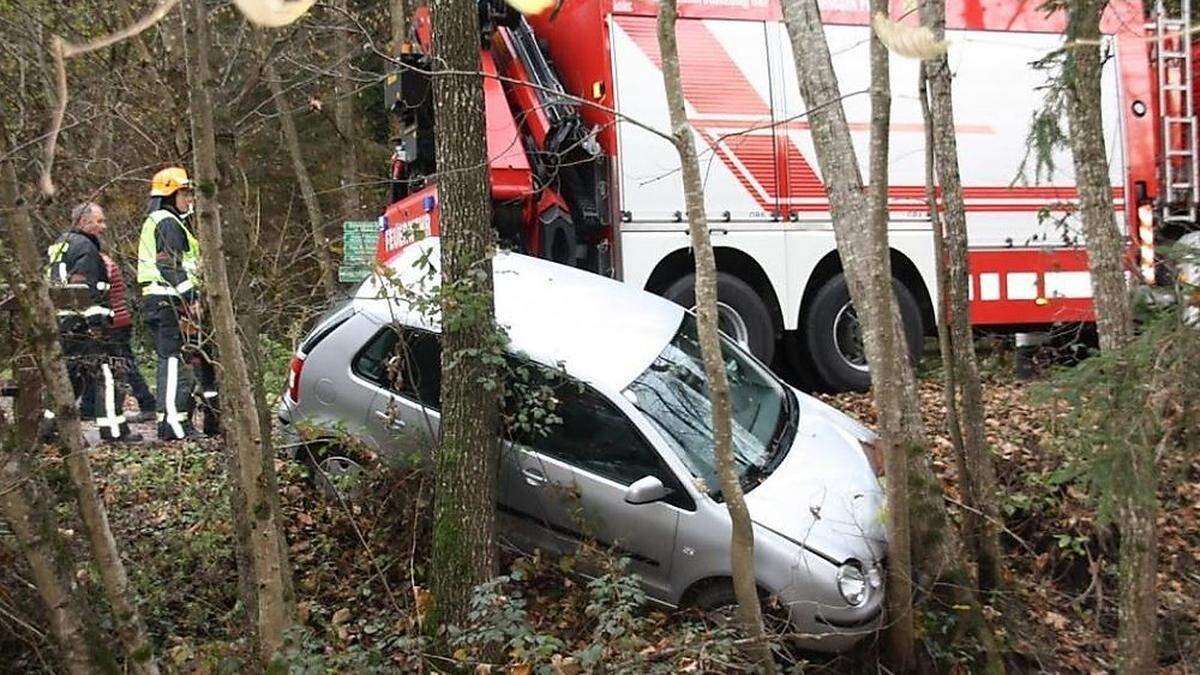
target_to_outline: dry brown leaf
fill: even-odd
[[[414,586],[413,590],[415,610],[419,627],[423,626],[425,618],[433,602],[433,596],[430,591],[419,586]]]
[[[551,667],[555,675],[578,675],[582,670],[581,666],[574,657],[564,657],[560,654],[555,654],[551,660]]]
[[[1042,618],[1044,622],[1058,630],[1062,630],[1070,625],[1070,620],[1061,614],[1053,611],[1048,611]]]

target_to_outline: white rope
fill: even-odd
[[[935,58],[945,53],[949,42],[936,40],[933,33],[928,27],[903,25],[892,20],[882,13],[876,13],[871,21],[875,33],[883,44],[892,52],[904,57],[923,60]]]
[[[235,5],[250,22],[264,27],[281,27],[291,24],[302,16],[315,4],[315,0],[234,0]]]

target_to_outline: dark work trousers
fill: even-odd
[[[190,341],[185,349],[185,353],[191,362],[197,380],[196,397],[196,409],[204,415],[202,430],[206,436],[213,437],[221,434],[219,393],[216,378],[216,367],[215,344],[209,340]]]
[[[114,355],[125,362],[124,375],[125,381],[130,387],[141,412],[154,412],[156,407],[156,401],[154,393],[150,390],[139,369],[131,346],[132,327],[124,326],[110,331]]]
[[[157,391],[156,414],[158,421],[157,435],[160,440],[178,440],[187,437],[192,431],[190,420],[192,381],[191,363],[183,357],[184,342],[179,322],[184,308],[178,300],[170,297],[146,295],[143,312],[148,328],[154,340],[157,359]]]
[[[97,350],[95,342],[87,332],[85,325],[76,326],[69,323],[60,322],[61,342],[65,356],[68,375],[75,396],[78,402],[81,419],[89,419],[94,417],[93,405],[95,398],[94,392],[95,358]]]
[[[124,391],[117,383],[126,367],[125,359],[116,354],[113,344],[109,339],[89,334],[78,327],[64,326],[62,341],[72,387],[79,400],[80,419],[95,422],[102,440],[111,441],[120,440],[129,436],[130,432],[124,413]]]

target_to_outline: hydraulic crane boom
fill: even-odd
[[[494,0],[480,2],[483,79],[487,114],[489,162],[492,178],[494,222],[502,239],[522,251],[603,273],[610,273],[606,230],[611,226],[608,201],[609,162],[596,142],[594,131],[580,117],[577,101],[567,93],[524,18]],[[390,76],[385,93],[390,109],[398,114],[402,130],[393,161],[393,203],[385,215],[388,224],[428,221],[427,230],[437,227],[436,164],[433,130],[436,123],[430,93],[433,48],[427,8],[418,9],[413,25],[421,47],[400,57],[400,72]],[[404,237],[392,237],[398,244]]]

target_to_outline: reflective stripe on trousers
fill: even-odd
[[[181,415],[177,409],[176,404],[179,388],[179,357],[168,357],[165,399],[165,421],[177,438],[183,438],[185,434],[182,424],[186,419],[186,415]]]
[[[158,296],[177,297],[181,294],[175,287],[154,283],[143,285],[142,290],[142,296]]]
[[[103,384],[102,396],[103,400],[104,417],[97,417],[95,421],[101,432],[102,437],[113,439],[120,438],[123,434],[123,426],[126,422],[123,412],[123,407],[119,409],[117,405],[117,394],[114,376],[110,365],[106,363],[101,365]],[[107,427],[108,435],[103,434]]]
[[[56,315],[60,317],[80,317],[89,318],[95,316],[99,316],[112,317],[114,313],[111,309],[98,305],[94,305],[82,310],[76,310],[64,309],[56,311]]]

